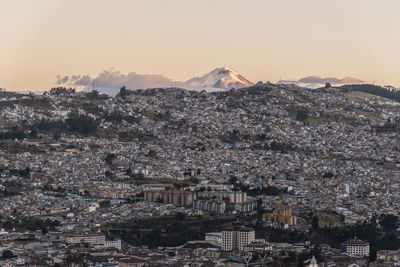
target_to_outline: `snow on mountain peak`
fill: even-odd
[[[224,67],[220,68],[216,68],[207,74],[201,77],[195,77],[185,82],[189,87],[196,88],[208,87],[215,88],[227,89],[248,87],[254,85],[254,83],[248,80],[241,75],[239,73],[228,67]]]

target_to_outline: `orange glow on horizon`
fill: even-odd
[[[373,0],[300,1],[296,0],[276,1],[255,0],[251,1],[229,0],[210,0],[194,1],[180,0],[118,1],[96,0],[81,1],[25,0],[18,1],[4,0],[0,12],[0,87],[12,90],[46,90],[55,85],[57,75],[89,74],[94,77],[104,70],[113,68],[124,73],[135,72],[143,74],[161,74],[173,80],[183,81],[196,76],[200,76],[218,67],[229,66],[253,82],[261,80],[275,82],[279,79],[297,79],[311,75],[342,78],[350,76],[370,82],[400,86],[399,66],[400,56],[398,49],[400,45],[400,20],[397,13],[400,8],[400,1],[394,0],[377,1]]]

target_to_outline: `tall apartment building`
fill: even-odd
[[[198,192],[198,197],[201,198],[209,199],[214,198],[221,200],[223,200],[229,203],[233,203],[233,204],[245,202],[247,199],[247,193],[243,192],[235,191],[205,191],[201,192]]]
[[[235,210],[240,212],[244,212],[245,213],[255,211],[257,208],[257,200],[253,198],[248,198],[247,201],[235,204]]]
[[[254,229],[250,228],[242,227],[230,227],[232,228],[227,228],[222,231],[222,242],[221,246],[222,250],[228,251],[237,250],[244,250],[244,247],[249,244],[255,241],[255,233]]]
[[[354,240],[349,240],[341,244],[341,249],[342,253],[346,253],[350,255],[356,256],[360,256],[364,257],[364,256],[368,257],[369,255],[369,250],[370,246],[368,242],[360,241],[362,240],[352,239]]]
[[[177,206],[191,206],[196,198],[196,194],[195,193],[190,191],[176,190],[149,190],[144,192],[144,199],[145,201],[154,202],[159,202],[167,204],[173,204]]]
[[[226,205],[222,200],[217,200],[213,199],[209,200],[195,199],[197,200],[193,200],[193,209],[201,210],[203,211],[214,212],[218,214],[223,214],[225,213]]]

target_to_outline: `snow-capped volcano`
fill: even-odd
[[[223,67],[221,68],[217,68],[205,75],[201,77],[196,77],[189,80],[184,83],[191,88],[211,88],[230,89],[234,88],[237,89],[247,87],[254,85],[254,83],[248,80],[241,75],[235,71],[228,67]]]

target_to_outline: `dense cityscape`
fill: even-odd
[[[215,92],[174,88],[138,90],[132,91],[122,86],[115,98],[98,92],[76,92],[73,88],[58,87],[41,94],[0,91],[0,238],[1,266],[276,266],[400,266],[399,216],[400,198],[400,114],[398,94],[391,88],[368,85],[332,87],[328,82],[324,88],[310,90],[291,85],[259,83],[251,87]]]

